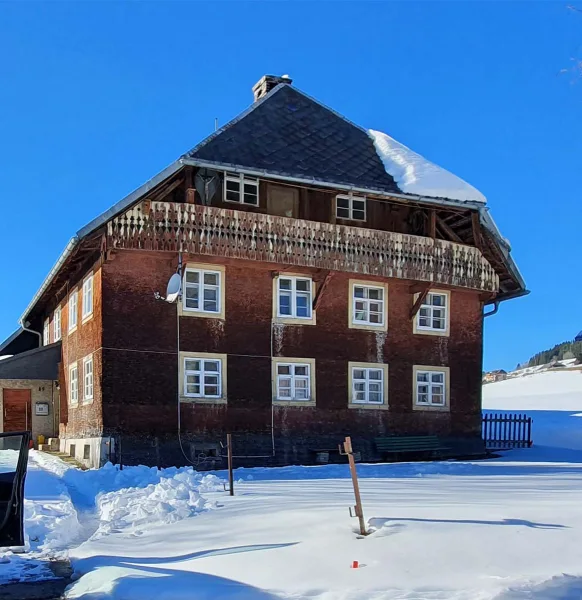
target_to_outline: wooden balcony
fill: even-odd
[[[145,201],[108,222],[107,248],[182,252],[200,255],[220,256],[316,268],[442,284],[491,292],[499,291],[499,279],[495,271],[477,248],[451,242],[418,236],[281,217],[256,213],[189,204]]]

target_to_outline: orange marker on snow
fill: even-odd
[[[354,569],[358,569],[359,567],[359,561],[355,560],[352,563],[352,568]]]

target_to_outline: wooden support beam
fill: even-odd
[[[430,217],[429,226],[429,235],[432,239],[436,239],[436,220],[437,218],[435,209],[431,209],[429,217]]]
[[[471,217],[472,219],[472,230],[473,238],[475,246],[482,252],[482,244],[481,235],[480,218],[478,212],[473,212]]]
[[[159,191],[155,196],[149,197],[155,201],[159,201],[163,200],[166,196],[183,183],[184,179],[180,178],[174,181],[164,188]]]
[[[414,319],[427,295],[430,289],[430,284],[427,284],[421,292],[420,292],[418,297],[411,309],[410,314],[410,320]]]
[[[324,280],[316,294],[313,303],[313,311],[316,311],[321,301],[322,295],[334,274],[332,271],[328,271]]]
[[[463,241],[450,226],[437,216],[436,218],[438,226],[455,242],[460,243],[464,243]]]

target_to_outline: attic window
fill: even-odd
[[[356,197],[351,195],[340,195],[336,196],[336,218],[364,221],[366,220],[366,197]]]
[[[258,179],[249,177],[243,174],[225,173],[224,180],[224,198],[226,202],[234,202],[249,205],[258,206]]]

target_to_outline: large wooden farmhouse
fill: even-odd
[[[0,346],[0,355],[14,355],[0,362],[0,391],[4,430],[30,428],[35,433],[59,438],[61,449],[94,466],[123,454],[123,462],[165,465],[192,462],[204,468],[221,466],[226,432],[231,432],[240,464],[314,463],[348,434],[365,461],[381,459],[373,440],[382,436],[437,434],[456,456],[480,452],[483,313],[496,311],[499,302],[528,293],[508,247],[491,218],[483,195],[463,181],[423,159],[385,134],[360,128],[294,87],[289,78],[265,76],[253,87],[255,101],[247,110],[79,231],[68,244],[22,315],[20,329]],[[179,272],[182,287],[175,303],[165,301],[167,282]]]

